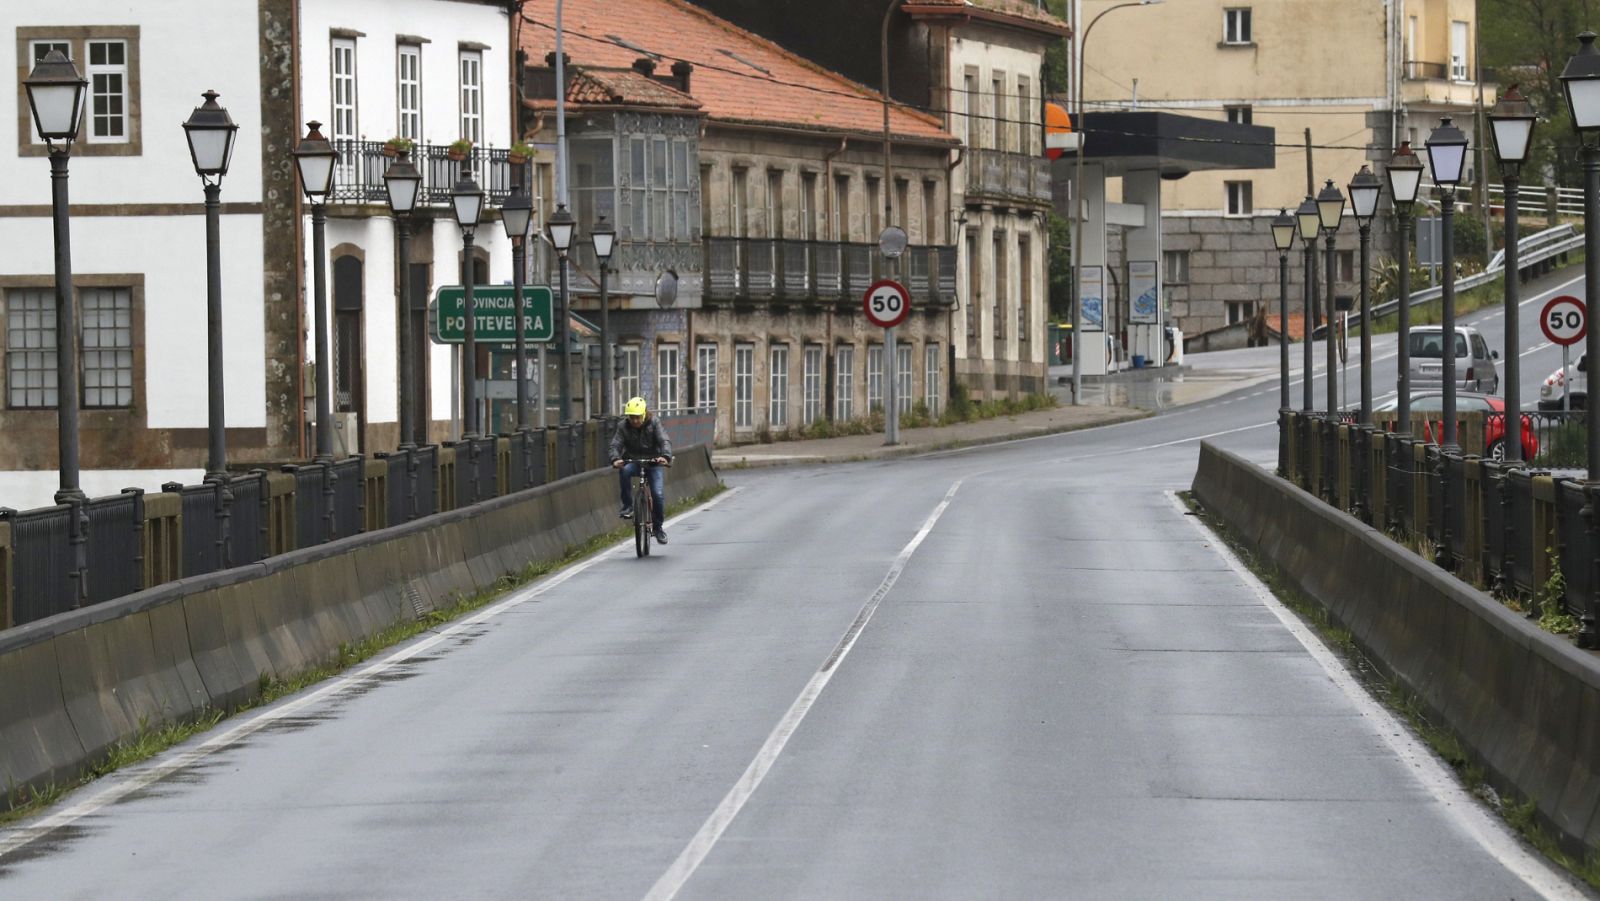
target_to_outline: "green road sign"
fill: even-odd
[[[515,299],[513,287],[502,285],[475,285],[474,289],[475,325],[475,342],[490,344],[514,344],[516,337]],[[444,286],[438,289],[432,308],[432,338],[435,343],[458,344],[465,341],[465,292],[462,286]],[[542,343],[554,340],[553,296],[550,287],[538,285],[523,287],[525,338],[528,343]]]

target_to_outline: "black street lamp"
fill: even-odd
[[[46,143],[50,162],[52,185],[52,214],[55,257],[55,300],[56,304],[59,488],[55,496],[57,504],[85,499],[79,480],[78,327],[71,268],[68,186],[68,159],[81,122],[87,81],[61,52],[53,49],[36,65],[24,83],[36,132]]]
[[[388,204],[394,218],[397,233],[398,305],[398,332],[400,347],[400,449],[407,452],[416,448],[416,434],[415,359],[411,329],[410,265],[411,219],[419,194],[422,177],[412,162],[409,149],[401,149],[383,174]]]
[[[225,109],[218,104],[216,91],[203,92],[204,101],[183,124],[195,169],[204,186],[206,222],[207,295],[208,416],[209,450],[206,471],[206,480],[226,479],[220,250],[220,183],[229,166],[238,128]]]
[[[1316,198],[1320,226],[1325,237],[1325,261],[1324,268],[1326,287],[1325,319],[1326,323],[1326,360],[1327,410],[1331,421],[1336,421],[1340,406],[1338,401],[1337,352],[1337,338],[1335,326],[1335,286],[1336,260],[1335,239],[1342,220],[1345,198],[1330,178]]]
[[[1503,393],[1505,401],[1505,434],[1502,445],[1504,462],[1514,462],[1522,459],[1522,432],[1520,394],[1519,277],[1518,231],[1520,168],[1526,159],[1537,115],[1533,107],[1519,91],[1517,85],[1512,85],[1500,98],[1488,115],[1491,125],[1491,135],[1500,164],[1504,191],[1505,241],[1504,252],[1503,306],[1505,313],[1503,355],[1505,374]]]
[[[316,361],[315,385],[317,409],[314,462],[332,463],[330,360],[328,346],[328,329],[326,275],[326,198],[331,189],[338,154],[320,131],[320,122],[310,121],[306,134],[293,151],[302,186],[312,211],[313,243],[314,344]]]
[[[1303,304],[1303,411],[1309,413],[1314,409],[1313,376],[1313,340],[1316,304],[1316,241],[1321,227],[1315,198],[1308,194],[1296,212],[1297,230],[1303,246],[1305,277]]]
[[[1579,34],[1580,49],[1568,62],[1560,76],[1575,129],[1581,138],[1584,171],[1585,279],[1592,296],[1596,285],[1600,285],[1600,51],[1595,46],[1595,32]],[[1600,417],[1587,410],[1587,481],[1584,489],[1586,500],[1582,515],[1586,523],[1591,549],[1600,544],[1600,485],[1596,480],[1600,475]],[[1582,614],[1578,645],[1584,648],[1600,647],[1600,621],[1595,610],[1600,601],[1600,583],[1594,580],[1600,573],[1600,554],[1592,554],[1591,584],[1595,592]],[[1600,360],[1600,329],[1590,322],[1585,344],[1588,360]]]
[[[502,223],[507,237],[512,247],[516,326],[515,339],[516,361],[516,428],[519,432],[528,426],[528,364],[526,340],[524,287],[526,250],[530,234],[533,210],[530,198],[524,186],[518,185],[501,208]]]
[[[1442,370],[1443,390],[1441,450],[1445,452],[1460,453],[1456,415],[1457,410],[1456,359],[1455,347],[1456,327],[1453,219],[1455,200],[1454,192],[1462,177],[1468,144],[1467,135],[1452,124],[1450,117],[1444,117],[1426,141],[1431,175],[1441,194],[1443,291],[1442,296]]]
[[[1385,170],[1398,223],[1397,247],[1398,273],[1398,335],[1397,422],[1395,428],[1399,434],[1410,435],[1409,331],[1410,323],[1410,244],[1411,210],[1419,192],[1423,165],[1406,140],[1393,154]]]
[[[1292,248],[1296,231],[1296,221],[1283,207],[1271,223],[1271,233],[1274,246],[1279,252],[1280,294],[1279,298],[1280,318],[1279,332],[1280,366],[1279,449],[1279,475],[1287,471],[1287,433],[1290,411],[1289,355],[1287,338],[1288,326],[1288,253]]]
[[[477,368],[475,330],[475,308],[474,287],[475,277],[474,244],[475,230],[480,219],[484,204],[484,193],[465,169],[452,190],[452,202],[457,223],[462,233],[463,255],[462,275],[464,291],[465,319],[462,369],[463,391],[463,438],[477,438],[480,433],[475,380]]]
[[[612,372],[612,354],[609,334],[608,313],[609,309],[608,292],[608,276],[609,260],[613,252],[615,239],[615,230],[602,215],[591,231],[590,235],[600,272],[600,308],[601,312],[600,335],[602,351],[601,368],[603,385],[600,400],[600,414],[607,417],[614,406],[612,396],[616,373]]]
[[[1382,182],[1364,164],[1348,185],[1353,215],[1358,223],[1359,233],[1361,359],[1360,374],[1360,400],[1359,425],[1372,426],[1371,342],[1370,253],[1371,225],[1382,189]]]
[[[568,275],[567,266],[568,257],[575,231],[575,219],[562,202],[547,223],[547,231],[559,257],[560,275],[560,286],[559,309],[557,313],[557,350],[559,397],[560,408],[558,422],[565,423],[570,416],[569,317]]]

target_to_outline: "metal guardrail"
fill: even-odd
[[[1519,267],[1525,269],[1582,247],[1584,236],[1571,225],[1561,225],[1518,240]],[[1504,254],[1503,249],[1491,259],[1488,267],[1482,272],[1456,279],[1454,285],[1458,292],[1489,283],[1501,275],[1504,267]],[[1410,306],[1414,307],[1442,298],[1443,285],[1435,285],[1410,294]],[[1373,304],[1372,315],[1375,319],[1396,313],[1399,308],[1399,298]]]

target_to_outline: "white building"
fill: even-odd
[[[222,185],[221,241],[227,438],[230,464],[275,464],[308,456],[313,390],[309,217],[289,153],[313,118],[346,154],[329,207],[328,270],[337,394],[351,451],[386,450],[398,443],[394,229],[382,194],[383,141],[397,135],[414,138],[425,183],[411,265],[419,302],[438,285],[458,282],[461,241],[445,197],[454,178],[444,147],[462,136],[475,140],[474,163],[493,203],[503,198],[509,174],[511,31],[505,4],[470,0],[174,0],[134,5],[108,0],[8,6],[2,52],[15,82],[0,98],[0,111],[16,123],[15,152],[0,152],[0,276],[0,399],[0,505],[22,508],[48,503],[56,485],[55,340],[50,169],[34,133],[21,80],[50,48],[66,51],[90,83],[85,120],[71,158],[73,272],[80,324],[82,486],[92,496],[201,476],[207,428],[205,240],[202,185],[193,170],[181,124],[210,88],[241,128],[231,167]],[[452,394],[450,351],[427,344],[426,390],[433,438],[448,434]],[[479,227],[479,280],[509,281],[510,250],[497,220]]]

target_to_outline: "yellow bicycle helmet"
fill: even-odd
[[[629,417],[636,416],[645,416],[647,413],[647,404],[644,398],[636,396],[627,400],[624,410],[624,415]]]

